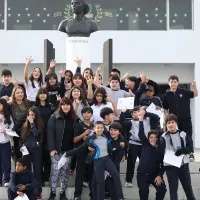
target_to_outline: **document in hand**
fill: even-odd
[[[17,133],[16,132],[11,130],[12,129],[4,129],[6,130],[6,134],[9,136],[14,137],[19,137]]]
[[[129,109],[133,109],[134,107],[134,99],[136,98],[132,97],[128,97],[126,98],[119,98],[118,101],[117,108],[118,110]]]
[[[183,160],[184,155],[178,156],[176,156],[174,151],[168,150],[165,152],[164,160],[163,162],[170,165],[180,168]]]
[[[59,170],[68,162],[70,162],[70,158],[69,157],[65,157],[65,154],[63,154],[63,155],[59,161],[58,164],[58,170]]]
[[[29,200],[29,199],[25,193],[23,196],[18,196],[13,200]]]
[[[23,146],[22,148],[21,146],[23,156],[28,155],[29,155],[29,152],[27,148],[25,147],[27,146]]]
[[[162,116],[163,112],[161,110],[157,110],[155,105],[156,104],[152,103],[150,105],[146,110],[147,112],[155,114],[159,116],[160,118]]]

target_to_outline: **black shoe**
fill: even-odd
[[[51,191],[50,196],[48,200],[55,200],[56,194],[52,192]]]
[[[81,200],[81,197],[74,197],[74,200]]]
[[[64,193],[60,193],[60,200],[69,200],[66,198],[66,194]]]

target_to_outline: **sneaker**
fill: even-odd
[[[74,200],[81,200],[81,197],[75,197]]]
[[[189,157],[190,161],[191,162],[195,162],[195,158],[193,153],[191,153]]]
[[[5,184],[4,182],[4,187],[9,187],[9,183],[7,181]]]
[[[134,185],[130,182],[126,182],[125,185],[125,187],[132,188],[133,186]]]
[[[41,194],[36,198],[38,199],[42,199],[42,194]]]
[[[66,197],[65,193],[60,193],[60,200],[68,200]]]
[[[48,200],[55,200],[56,194],[52,192],[51,191],[50,196]]]
[[[87,182],[83,182],[83,186],[86,187],[88,187],[88,183]]]

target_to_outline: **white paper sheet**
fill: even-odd
[[[136,98],[132,97],[128,97],[126,98],[119,98],[118,101],[117,108],[118,110],[129,109],[133,109],[134,107],[134,99]]]
[[[24,151],[22,151],[23,156],[28,155],[29,155],[29,151],[27,150],[26,146],[24,146],[20,148]]]
[[[176,167],[180,168],[181,166],[184,155],[176,156],[174,151],[168,150],[165,152],[164,160],[163,162],[167,164],[169,164]]]
[[[23,196],[18,196],[13,200],[29,200],[29,199],[25,193]]]
[[[10,129],[4,129],[6,130],[6,134],[9,136],[14,137],[19,137],[19,135],[15,132]]]
[[[63,154],[63,155],[59,161],[58,164],[58,170],[60,170],[66,163],[70,161],[69,157],[65,157],[65,154]]]
[[[6,142],[6,139],[4,133],[1,133],[0,131],[0,143],[2,143]]]
[[[163,114],[164,113],[160,110],[156,110],[156,107],[154,103],[149,104],[151,105],[146,109],[147,112],[155,114],[159,116],[160,118]]]

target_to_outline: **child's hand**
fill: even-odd
[[[125,147],[125,143],[124,142],[120,142],[120,147],[124,148]]]
[[[121,161],[121,162],[125,162],[126,161],[126,157],[124,155]]]
[[[121,110],[123,114],[124,113],[128,110],[126,109],[123,109]]]
[[[33,117],[29,115],[27,118],[30,123],[32,124],[33,122]]]
[[[95,149],[89,146],[88,149],[90,151],[95,151]]]
[[[26,189],[25,185],[19,185],[18,190],[21,192],[25,190]]]
[[[6,134],[6,130],[2,130],[1,133]]]
[[[22,197],[24,196],[24,193],[19,191],[17,191],[17,194]]]
[[[159,176],[156,177],[154,182],[155,182],[157,186],[160,186],[162,183],[163,182],[161,177]]]

